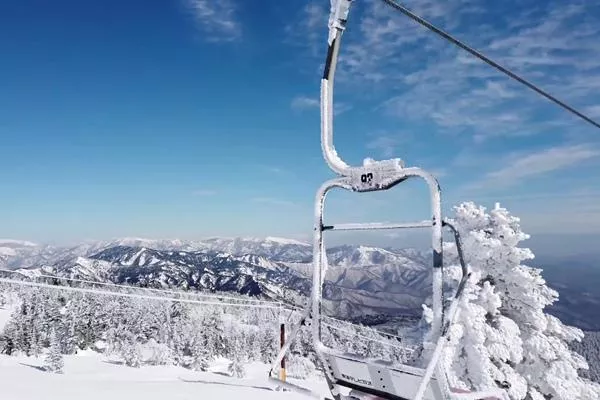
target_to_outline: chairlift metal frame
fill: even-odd
[[[448,338],[448,333],[458,314],[458,306],[470,273],[463,257],[459,233],[450,223],[442,219],[441,200],[441,190],[437,179],[430,173],[418,167],[405,167],[404,162],[398,158],[378,161],[367,159],[362,166],[349,166],[338,156],[333,143],[333,84],[342,35],[345,29],[352,0],[331,0],[332,6],[329,21],[328,52],[321,84],[321,139],[323,155],[328,165],[338,176],[325,182],[317,191],[315,202],[313,249],[313,284],[310,300],[300,320],[276,358],[269,373],[269,378],[279,385],[318,398],[322,397],[313,391],[278,379],[274,374],[299,331],[306,323],[311,325],[313,346],[333,397],[337,400],[356,398],[374,398],[392,400],[473,400],[487,398],[508,399],[507,393],[500,389],[479,392],[461,393],[451,388],[439,359]],[[433,319],[428,339],[423,344],[424,353],[428,355],[429,360],[425,369],[409,365],[398,365],[341,352],[324,344],[322,340],[322,292],[327,263],[323,232],[341,230],[407,229],[408,228],[430,228],[433,254],[432,297]],[[419,178],[425,181],[429,188],[432,219],[410,223],[359,223],[326,225],[322,222],[326,195],[334,188],[360,193],[388,190],[410,178]],[[448,307],[444,309],[443,288],[443,227],[448,227],[453,232],[462,269],[462,276],[456,292]],[[342,395],[341,388],[351,389],[350,396]]]

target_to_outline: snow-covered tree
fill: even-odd
[[[576,351],[586,357],[590,367],[589,371],[583,371],[582,375],[587,377],[596,382],[600,383],[600,332],[589,331],[585,332],[585,336],[582,342],[572,342],[571,347]]]
[[[125,333],[125,344],[121,348],[120,356],[124,359],[126,365],[137,368],[141,366],[142,362],[142,349],[141,344],[137,341],[135,336],[130,333]]]
[[[63,373],[64,364],[64,360],[61,351],[61,346],[59,337],[56,333],[56,329],[52,328],[50,336],[50,346],[47,355],[46,355],[44,367],[48,371],[56,373]]]
[[[530,237],[521,230],[518,218],[513,216],[505,209],[498,206],[489,212],[483,207],[467,202],[455,207],[456,215],[453,222],[461,234],[465,258],[472,271],[472,276],[466,287],[457,323],[451,331],[450,344],[442,360],[449,368],[449,376],[452,386],[465,389],[499,387],[505,387],[513,400],[571,400],[575,399],[590,400],[600,398],[600,386],[579,376],[578,370],[588,368],[584,358],[569,348],[569,342],[582,340],[583,334],[581,330],[565,325],[555,317],[545,313],[544,308],[558,300],[558,293],[547,286],[541,274],[541,270],[522,264],[534,256],[530,249],[518,247],[519,243]],[[445,273],[458,278],[460,268],[456,265],[446,265]],[[456,248],[448,243],[445,249],[448,256],[456,255]]]
[[[248,361],[248,357],[244,350],[243,341],[242,337],[235,337],[230,341],[231,349],[229,357],[231,361],[229,367],[229,371],[231,375],[240,378],[246,376],[246,365]]]
[[[158,342],[154,339],[151,339],[145,344],[144,349],[146,350],[147,356],[145,362],[151,365],[168,365],[172,364],[173,360],[172,351],[167,344]]]
[[[306,379],[315,372],[316,368],[315,364],[307,358],[295,354],[291,354],[287,357],[286,366],[286,372],[287,376],[291,378],[302,379]]]

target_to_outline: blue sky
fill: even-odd
[[[196,238],[217,235],[272,235],[305,238],[311,234],[314,194],[321,182],[332,176],[320,155],[318,93],[324,55],[329,1],[262,1],[220,0],[49,2],[26,0],[0,4],[0,138],[0,180],[4,194],[0,199],[1,237],[58,242],[128,236]],[[442,183],[446,211],[459,202],[471,200],[492,208],[496,200],[520,217],[525,230],[532,234],[600,235],[600,132],[375,0],[356,0],[344,40],[336,84],[335,138],[339,153],[351,164],[360,163],[364,157],[382,158],[397,157],[435,172]],[[481,0],[408,1],[403,4],[592,116],[600,120],[600,6],[592,3],[516,1],[492,3]],[[332,193],[328,211],[333,221],[427,219],[427,191],[420,182],[410,182],[387,193],[360,195]]]

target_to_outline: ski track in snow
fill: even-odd
[[[221,359],[213,362],[208,372],[198,372],[175,366],[146,366],[134,368],[119,364],[119,361],[113,361],[99,353],[88,351],[81,351],[76,355],[65,356],[64,374],[56,374],[43,371],[43,357],[10,356],[0,355],[0,400],[80,400],[132,400],[136,399],[151,400],[241,399],[248,400],[306,400],[306,396],[300,393],[275,391],[275,384],[266,380],[269,366],[261,363],[252,363],[247,366],[247,376],[243,378],[230,377],[226,372],[227,360]],[[324,395],[328,393],[325,381],[317,377],[312,377],[306,380],[288,379],[289,381],[318,391]]]

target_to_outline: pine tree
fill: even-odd
[[[581,340],[583,334],[579,329],[563,325],[557,318],[545,313],[544,308],[558,300],[558,293],[547,286],[540,271],[522,263],[533,258],[533,253],[529,249],[517,247],[519,243],[530,237],[521,231],[518,218],[513,216],[505,209],[498,207],[487,213],[484,208],[469,202],[455,207],[456,217],[453,222],[461,233],[465,258],[474,274],[466,287],[459,318],[450,335],[450,344],[443,360],[450,371],[449,378],[454,387],[482,389],[496,386],[506,388],[512,399],[551,400],[600,399],[600,387],[578,375],[578,369],[587,369],[587,364],[581,356],[569,349],[568,342]],[[458,276],[459,266],[445,266],[447,274]],[[457,254],[452,245],[447,245],[447,255]]]
[[[45,360],[45,370],[56,373],[63,373],[64,363],[63,354],[62,356],[60,341],[56,333],[56,329],[52,328],[50,336],[50,346],[47,354]]]
[[[121,349],[121,355],[124,360],[126,365],[128,366],[137,368],[141,366],[142,362],[142,355],[141,346],[139,342],[137,342],[135,336],[129,333],[125,335],[126,339],[124,344]]]
[[[226,332],[229,340],[227,341],[228,345],[227,352],[231,363],[229,367],[229,372],[234,376],[240,378],[246,376],[246,371],[245,366],[249,360],[248,357],[247,346],[245,345],[246,338],[241,327],[234,323],[230,323],[229,328]]]
[[[240,338],[234,338],[231,343],[232,345],[232,354],[230,355],[231,363],[229,367],[229,371],[231,375],[240,378],[246,376],[246,370],[245,366],[248,360],[246,355],[241,349]]]
[[[150,339],[144,346],[150,351],[150,355],[146,362],[151,365],[169,365],[173,363],[172,350],[164,343],[159,343],[154,339]]]

